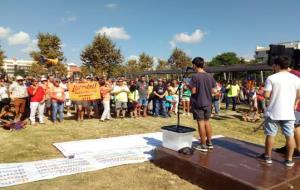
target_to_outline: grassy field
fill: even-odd
[[[62,123],[54,125],[50,124],[35,127],[29,126],[24,130],[9,132],[11,131],[0,130],[0,142],[2,145],[0,151],[0,163],[22,162],[63,157],[62,154],[51,144],[58,142],[100,138],[143,133],[155,132],[159,131],[161,126],[172,124],[176,124],[176,117],[174,116],[168,119],[148,117],[149,118],[115,120],[106,122],[100,122],[95,119],[86,120],[81,123],[77,123],[73,118],[67,119]],[[96,171],[61,177],[55,179],[36,182],[5,188],[11,190],[17,189],[44,190],[69,189],[130,189],[137,190],[168,189],[189,190],[198,189],[200,188],[184,180],[173,174],[159,168],[149,162],[139,164],[134,164],[115,167]],[[247,123],[240,120],[240,114],[224,111],[222,116],[212,120],[213,131],[214,135],[222,135],[260,144],[264,144],[264,137],[262,129],[253,134],[253,128],[258,126],[260,123]],[[196,123],[193,121],[191,116],[182,116],[182,124],[186,126],[196,127]],[[278,135],[276,142],[276,146],[280,146],[284,143],[284,139],[282,135]]]

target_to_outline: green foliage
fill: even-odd
[[[224,65],[228,65],[239,64],[241,60],[237,57],[236,53],[232,52],[225,52],[227,53],[223,53],[219,55],[215,56],[209,64],[209,66],[215,66]]]
[[[57,65],[41,65],[41,68],[47,68],[49,74],[55,74],[59,76],[63,76],[67,75],[67,70],[63,64],[62,63],[65,59],[63,53],[61,49],[62,44],[60,39],[57,35],[48,33],[39,33],[37,37],[38,41],[37,45],[39,49],[39,51],[34,51],[30,53],[30,55],[33,59],[41,64],[39,61],[40,61],[40,56],[42,55],[50,59],[56,59],[56,57],[59,61]],[[36,68],[31,69],[36,71]],[[38,67],[35,64],[34,67]]]
[[[53,69],[52,72],[53,70],[53,75],[54,73],[56,77],[62,77],[67,75],[67,68],[64,64],[60,63],[59,63],[55,65],[53,65],[51,69]]]
[[[136,73],[141,71],[137,60],[133,59],[132,60],[128,60],[127,62],[126,69],[129,73]]]
[[[167,61],[160,59],[158,61],[158,66],[157,64],[156,70],[165,70],[170,69],[170,66]]]
[[[2,66],[5,58],[4,51],[1,50],[1,44],[0,47],[0,66]]]
[[[173,51],[171,56],[173,57],[175,65],[170,65],[170,68],[175,69],[180,69],[180,68],[182,69],[192,64],[191,62],[191,58],[182,50],[178,48],[175,48]]]
[[[46,68],[42,65],[38,63],[36,63],[32,64],[32,65],[28,71],[28,75],[30,76],[37,77],[42,75],[46,75],[48,72]]]
[[[86,66],[86,65],[82,65],[80,66],[81,74],[84,76],[86,76],[90,74],[91,72],[89,68],[89,67]]]
[[[15,71],[14,76],[20,76],[25,77],[26,76],[26,72],[22,69],[19,69]]]
[[[153,68],[153,62],[154,64],[153,58],[154,57],[150,56],[143,52],[139,57],[138,64],[139,70],[144,71],[148,70],[152,70]]]
[[[109,38],[104,35],[97,35],[94,39],[92,43],[93,44],[88,45],[81,53],[81,59],[83,63],[83,65],[88,67],[89,68],[93,68],[97,74],[102,73],[104,73],[111,77],[115,71],[117,66],[121,64],[123,60],[120,49],[116,48],[116,46]]]

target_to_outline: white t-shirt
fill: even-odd
[[[277,73],[272,75],[267,78],[265,86],[265,91],[270,91],[271,95],[269,105],[266,110],[266,111],[265,115],[273,120],[295,120],[295,116],[294,107],[296,99],[297,92],[300,88],[300,79],[296,76],[288,72],[279,72]]]
[[[0,100],[7,98],[9,98],[8,94],[8,90],[7,87],[3,86],[1,87],[0,88]]]

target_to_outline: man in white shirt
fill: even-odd
[[[294,164],[292,158],[295,146],[294,133],[295,114],[294,112],[296,99],[300,99],[300,79],[294,75],[288,72],[289,62],[290,64],[288,57],[280,57],[276,59],[275,58],[273,68],[277,73],[272,75],[267,78],[265,88],[265,97],[270,100],[267,109],[265,113],[265,133],[266,137],[265,146],[265,153],[258,157],[263,160],[268,164],[272,163],[271,155],[274,142],[274,138],[277,134],[278,126],[281,126],[282,131],[286,138],[286,143],[288,150],[286,156],[285,165],[291,168]]]
[[[15,120],[19,121],[23,115],[23,114],[25,110],[26,102],[28,95],[27,88],[25,84],[24,85],[24,81],[23,77],[19,76],[16,77],[16,82],[11,85],[10,88],[11,97],[14,102],[15,109],[16,111],[16,115]]]

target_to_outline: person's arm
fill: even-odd
[[[29,95],[32,96],[34,96],[36,94],[38,87],[36,87],[30,86],[27,90]]]
[[[124,88],[123,86],[123,92],[129,93],[130,91],[128,87],[129,86],[125,86]]]
[[[189,86],[190,89],[192,94],[196,94],[197,93],[196,84],[196,80],[195,76],[193,76],[190,81]]]
[[[300,102],[300,88],[299,90],[298,88],[297,93],[294,109],[295,108],[296,111]]]
[[[271,97],[272,85],[272,84],[269,78],[267,78],[265,86],[265,90],[264,95],[266,99],[269,99]]]
[[[160,95],[156,92],[156,88],[153,89],[153,94],[158,97],[160,97]]]
[[[119,88],[118,90],[115,86],[115,89],[114,87],[111,93],[115,94],[116,95],[120,93],[121,93],[121,89]]]

